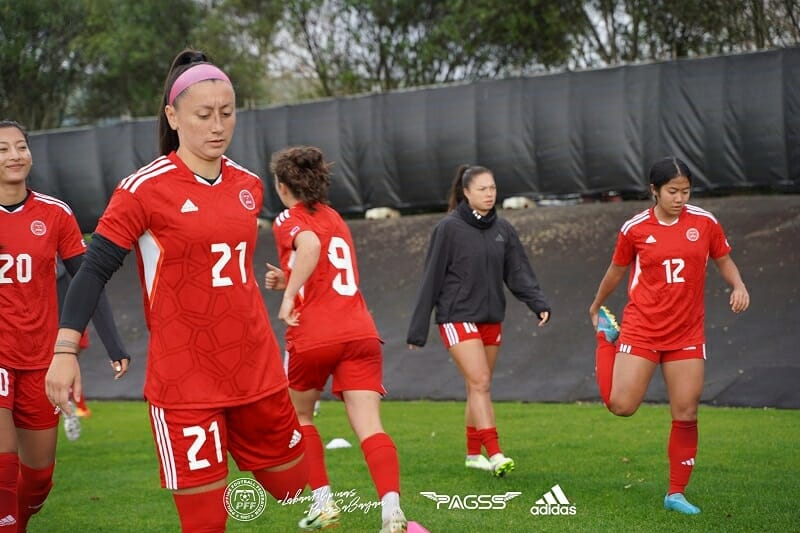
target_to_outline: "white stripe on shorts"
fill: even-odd
[[[151,405],[151,416],[156,434],[157,445],[164,473],[166,489],[175,490],[179,488],[177,484],[177,473],[167,424],[165,420],[163,408],[156,407]]]
[[[448,340],[449,346],[447,347],[451,347],[459,343],[459,338],[457,330],[455,324],[451,323],[446,323],[443,325]]]

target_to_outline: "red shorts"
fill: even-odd
[[[481,339],[484,345],[490,345],[499,346],[501,343],[502,331],[502,327],[500,323],[484,323],[464,322],[456,322],[439,324],[439,331],[446,348],[449,349],[460,342],[473,339]]]
[[[301,440],[300,426],[287,390],[285,389],[249,404],[225,408],[193,409],[173,409],[157,407],[150,403],[150,420],[161,467],[160,471],[162,487],[173,490],[195,487],[228,478],[228,453],[230,453],[241,471],[254,471],[272,467],[292,461],[303,453],[306,444]]]
[[[0,408],[5,408],[11,410],[15,427],[30,430],[40,430],[52,428],[58,425],[59,415],[55,413],[54,407],[47,398],[45,391],[45,377],[48,369],[28,370],[22,370],[4,367],[0,367]]]
[[[343,391],[358,390],[372,390],[384,396],[386,392],[382,383],[382,352],[381,341],[375,337],[324,346],[298,353],[290,352],[287,358],[287,374],[291,388],[298,391],[323,390],[329,377],[333,375],[332,393],[341,399]]]
[[[645,358],[655,363],[663,363],[673,361],[689,359],[706,359],[706,353],[705,344],[692,345],[681,349],[671,350],[655,350],[633,346],[632,345],[619,343],[616,350],[621,353],[626,353]]]

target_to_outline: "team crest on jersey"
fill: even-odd
[[[31,223],[30,229],[33,234],[37,236],[41,236],[45,234],[47,230],[45,223],[39,220],[36,220]]]
[[[686,237],[689,241],[694,242],[698,240],[700,236],[699,232],[696,228],[692,227],[693,228],[689,228],[686,232]]]
[[[252,211],[256,207],[254,198],[253,197],[249,190],[240,190],[239,197],[240,201],[245,208]]]

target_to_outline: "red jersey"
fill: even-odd
[[[86,246],[74,214],[66,203],[55,198],[31,190],[23,204],[11,212],[0,207],[0,318],[0,365],[24,370],[49,368],[58,329],[58,302],[56,284],[56,254],[66,260],[84,253]]]
[[[163,408],[210,408],[249,403],[287,386],[276,339],[272,330],[252,265],[257,236],[257,216],[262,205],[263,187],[260,178],[227,158],[222,158],[221,175],[212,185],[195,175],[174,152],[156,160],[120,182],[98,224],[97,232],[124,249],[136,248],[146,319],[150,334],[144,394],[151,403]]]
[[[320,258],[313,272],[301,289],[295,303],[296,310],[301,313],[299,326],[287,328],[286,336],[287,348],[297,352],[303,352],[313,348],[355,340],[380,337],[358,286],[359,277],[354,246],[349,228],[337,212],[329,206],[318,203],[313,213],[304,204],[300,203],[280,213],[273,223],[273,230],[282,269],[290,276],[294,260],[294,237],[302,231],[313,231],[321,242]]]
[[[710,212],[691,205],[685,205],[676,222],[670,226],[660,223],[651,208],[636,215],[621,227],[612,261],[621,267],[632,264],[628,290],[629,301],[625,307],[619,342],[653,350],[671,350],[704,343],[704,289],[708,256],[716,259],[728,254],[731,250],[721,226]]]

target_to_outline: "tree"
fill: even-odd
[[[78,42],[86,58],[86,78],[82,90],[76,97],[74,111],[80,121],[89,123],[106,118],[153,116],[157,113],[164,80],[172,59],[181,49],[191,44],[189,38],[193,29],[201,20],[201,13],[196,2],[189,0],[172,0],[168,2],[157,0],[91,0],[85,30]]]
[[[296,70],[306,76],[311,72],[317,79],[321,96],[331,96],[376,90],[381,91],[462,80],[477,80],[522,72],[536,67],[545,68],[562,64],[569,55],[574,16],[581,6],[577,1],[537,0],[446,0],[438,2],[415,0],[400,1],[378,0],[297,0],[287,5],[286,29],[294,38],[282,50],[293,58]]]
[[[80,47],[76,46],[77,38],[85,32],[86,7],[83,1],[64,2],[57,0],[27,0],[23,2],[12,0],[0,0],[0,116],[20,121],[28,128],[34,130],[54,128],[61,125],[65,117],[67,100],[80,84],[82,80],[84,61]]]

